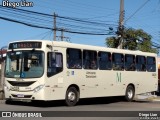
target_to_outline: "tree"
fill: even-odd
[[[123,49],[135,50],[139,50],[145,52],[147,52],[158,53],[158,49],[154,48],[152,48],[152,44],[151,40],[152,36],[145,32],[141,29],[136,29],[138,30],[131,28],[127,29],[124,29],[123,34]],[[114,37],[108,37],[110,38],[106,38],[106,45],[109,47],[113,48],[117,48],[119,44],[119,42],[118,38]],[[120,34],[122,33],[117,33]]]

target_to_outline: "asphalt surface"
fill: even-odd
[[[159,114],[160,106],[159,101],[160,103],[160,96],[155,97],[157,98],[147,99],[146,102],[129,102],[127,103],[122,100],[121,97],[110,97],[99,99],[100,98],[90,99],[81,100],[79,104],[78,102],[78,105],[74,107],[66,107],[64,103],[61,101],[51,103],[53,102],[48,103],[50,104],[43,105],[43,101],[40,105],[37,101],[37,105],[34,103],[27,103],[17,102],[10,104],[5,104],[5,100],[0,100],[0,111],[21,111],[46,111],[53,112],[53,114],[57,111],[106,111],[126,111],[125,114],[128,111],[157,111],[158,115]],[[85,117],[81,116],[83,117],[49,117],[37,118],[33,118],[31,119],[38,120],[51,120],[49,119],[56,120],[99,120],[138,120],[141,118],[137,117]],[[24,119],[29,120],[32,118],[10,118],[11,120],[15,120]],[[9,118],[3,118],[4,119],[9,120]],[[114,115],[117,116],[117,113]]]

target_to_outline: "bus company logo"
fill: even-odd
[[[11,112],[2,112],[2,117],[11,117]]]
[[[24,81],[24,80],[20,78],[16,78],[16,81],[20,81],[18,82]]]
[[[14,2],[16,1],[2,0],[2,6],[5,7],[10,7],[14,8],[19,7],[32,7],[35,5],[33,4],[35,3],[31,2],[25,0],[21,0],[17,2],[18,1]]]
[[[118,73],[117,71],[116,80],[117,82],[121,82],[121,73]]]

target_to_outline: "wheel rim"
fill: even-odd
[[[128,91],[128,97],[130,100],[133,96],[133,92],[130,88]]]
[[[76,98],[76,94],[75,93],[71,91],[71,92],[68,93],[68,100],[70,101],[74,101]]]

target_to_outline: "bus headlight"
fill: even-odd
[[[34,88],[34,92],[38,92],[40,90],[45,86],[43,85],[39,85],[38,87]]]

